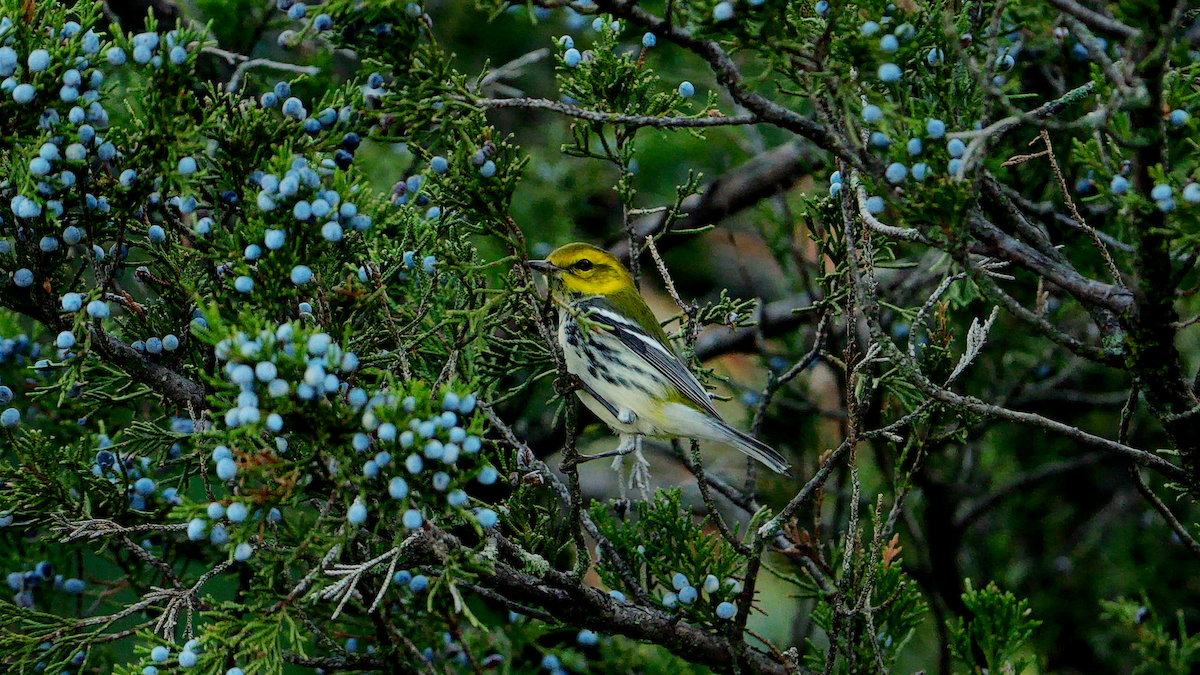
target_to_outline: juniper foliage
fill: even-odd
[[[1182,612],[1173,633],[1155,619],[1130,642],[1120,627],[1143,626],[1152,610],[1120,598],[1179,573],[1138,555],[1162,544],[1194,566],[1200,548],[1188,530],[1200,469],[1190,327],[1197,255],[1197,14],[1183,3],[1085,7],[1073,2],[540,1],[443,8],[398,0],[197,4],[209,24],[182,18],[123,27],[104,3],[0,0],[0,543],[12,597],[0,600],[0,664],[14,673],[551,672],[1019,672],[1058,663],[1054,637],[1074,624],[1032,618],[1054,604],[1001,589],[992,578],[1037,595],[1023,559],[989,569],[982,561],[1104,526],[1073,521],[1104,506],[1079,497],[1040,530],[1026,517],[991,522],[996,507],[1017,492],[1057,506],[1045,483],[1087,470],[1121,515],[1137,499],[1155,525],[1106,551],[1115,563],[1076,573],[1104,604],[1112,648],[1093,655],[1149,672],[1187,672],[1196,651]],[[585,455],[608,436],[578,410],[555,338],[555,312],[524,260],[579,235],[571,221],[596,186],[612,200],[605,238],[664,307],[679,349],[741,422],[794,459],[798,478],[762,477],[695,443],[656,443],[614,474]],[[748,212],[771,283],[688,292],[720,266],[702,267],[687,247],[735,214]],[[472,71],[442,41],[437,18],[465,11],[536,41],[537,49],[501,66]],[[708,180],[677,157],[738,144],[755,158]],[[527,96],[507,81],[538,66],[556,97]],[[504,111],[547,115],[539,133],[519,141]],[[267,28],[278,31],[281,60],[250,57]],[[750,374],[712,359],[737,350],[757,355]],[[341,60],[354,64],[342,82],[322,72]],[[572,162],[571,181],[555,175],[549,156]],[[1097,555],[1084,544],[1066,561],[1083,566]],[[973,564],[990,581],[978,591],[966,580]],[[802,176],[816,175],[820,189],[791,190]],[[971,526],[987,521],[993,530],[969,543]]]

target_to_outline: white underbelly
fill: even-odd
[[[660,409],[670,387],[654,369],[614,337],[594,331],[587,335],[581,335],[586,329],[579,330],[574,345],[567,338],[567,322],[560,322],[559,331],[560,342],[563,346],[567,371],[578,378],[584,387],[576,393],[587,408],[617,432],[651,436],[670,435],[669,431],[656,424],[654,419],[661,419]],[[584,344],[589,342],[594,357],[589,359]],[[634,417],[630,423],[623,423],[617,416]],[[609,405],[598,401],[597,396]]]

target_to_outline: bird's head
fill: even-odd
[[[572,295],[602,295],[609,296],[635,288],[631,274],[618,259],[601,249],[586,243],[572,243],[555,250],[544,260],[532,260],[527,263],[530,267],[546,275],[552,289]]]

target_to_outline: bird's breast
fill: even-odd
[[[559,335],[567,371],[578,378],[583,386],[580,396],[581,400],[610,426],[620,431],[657,436],[660,425],[656,421],[660,413],[661,403],[668,395],[669,383],[640,357],[609,332],[602,329],[597,331],[588,330],[568,315],[560,321]],[[632,424],[622,424],[617,418],[621,410],[629,410],[636,417]]]

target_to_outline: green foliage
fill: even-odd
[[[1173,628],[1159,617],[1152,609],[1134,600],[1121,597],[1113,601],[1102,601],[1102,618],[1122,628],[1123,635],[1132,635],[1132,643],[1129,648],[1138,658],[1132,672],[1136,675],[1174,675],[1194,672],[1200,661],[1200,635],[1194,634],[1189,635],[1183,610],[1177,611]]]
[[[607,15],[599,15],[603,25],[593,49],[587,51],[579,65],[573,67],[565,64],[559,55],[558,77],[561,91],[587,109],[645,117],[668,117],[682,114],[685,101],[677,92],[664,93],[658,78],[645,62],[641,51],[626,52],[621,48],[619,31],[613,30],[613,18]],[[582,157],[591,156],[627,160],[631,155],[614,156],[606,146],[603,151],[592,150],[586,136],[577,136],[575,145],[565,147],[564,152]],[[626,137],[618,126],[618,138],[632,140],[632,136]],[[598,144],[607,146],[603,136],[597,135]],[[593,124],[592,131],[598,131],[603,127]],[[622,143],[616,150],[625,150]]]
[[[1136,673],[1190,673],[1199,652],[1180,608],[1175,627],[1129,600],[1102,603],[1108,627],[1094,616],[1101,599],[1186,586],[1193,561],[1174,530],[1128,505],[1124,462],[1143,447],[1189,462],[1191,382],[1163,397],[1163,382],[1196,360],[1185,312],[1193,310],[1198,221],[1197,57],[1159,8],[1138,3],[1099,8],[1141,32],[1078,26],[1046,3],[762,2],[432,3],[336,0],[314,5],[198,0],[177,25],[120,26],[101,3],[0,0],[0,44],[19,56],[0,76],[0,370],[7,421],[0,431],[0,568],[14,594],[0,599],[0,670],[21,673],[175,673],[185,651],[204,675],[310,672],[749,673],[781,658],[833,673],[934,671],[940,647],[960,672],[1023,672],[1090,644],[1097,654],[1062,666],[1097,670],[1105,645],[1133,636],[1131,651],[1113,658]],[[610,501],[608,472],[556,462],[563,436],[595,421],[575,414],[555,346],[555,312],[524,259],[576,238],[646,247],[632,233],[645,225],[671,267],[649,272],[649,255],[631,257],[643,291],[700,379],[756,396],[712,393],[726,420],[753,419],[753,435],[789,454],[795,476],[766,481],[706,444],[704,492],[656,440],[646,444],[660,488],[646,501]],[[1164,356],[1172,368],[1098,362],[1075,344]],[[1147,298],[1161,301],[1158,345],[1128,337]],[[967,335],[994,305],[1031,307],[998,320],[991,336]],[[1000,426],[980,396],[1041,427]],[[1125,453],[1117,467],[1079,454],[1085,444]],[[948,643],[937,645],[929,605],[947,610]],[[757,528],[793,498],[794,516],[769,533]],[[931,400],[926,381],[952,389],[963,405]],[[884,207],[860,214],[859,187]],[[780,300],[795,313],[760,322]],[[1155,183],[1171,187],[1172,201],[1150,196]],[[951,158],[950,139],[970,148]]]
[[[676,574],[682,574],[696,590],[702,589],[707,578],[712,577],[718,581],[718,588],[701,594],[694,604],[666,602],[669,607],[676,606],[682,617],[700,624],[718,625],[713,609],[721,602],[734,599],[742,586],[736,577],[745,560],[721,535],[706,528],[706,520],[697,521],[680,505],[681,491],[675,489],[656,491],[653,501],[638,501],[632,505],[632,513],[628,512],[629,504],[593,504],[591,514],[598,528],[611,543],[614,551],[633,573],[633,579],[646,594],[661,604],[667,595],[676,596],[673,580]],[[622,590],[630,598],[635,591],[627,585],[614,559],[601,551],[596,569],[607,588]]]
[[[951,638],[950,647],[961,673],[1004,672],[1021,673],[1036,664],[1028,654],[1028,642],[1041,621],[1029,618],[1031,613],[1027,600],[1018,598],[1009,591],[1001,591],[993,582],[976,591],[967,579],[965,592],[962,597],[966,608],[970,613],[968,618],[954,618],[949,626]]]
[[[67,667],[74,654],[86,645],[84,641],[74,639],[46,642],[72,629],[72,622],[60,616],[21,608],[11,603],[0,603],[0,649],[11,662],[18,664],[16,672],[22,675],[41,671],[46,668],[61,669]],[[34,663],[45,664],[38,669]]]
[[[865,552],[856,542],[852,542],[851,561],[844,561],[845,549],[830,550],[830,567],[838,572],[835,581],[840,591],[831,594],[823,593],[811,579],[787,578],[815,600],[810,619],[830,641],[829,646],[819,646],[811,637],[807,641],[803,657],[805,666],[811,670],[840,673],[859,672],[890,672],[912,640],[925,618],[927,605],[918,587],[903,571],[900,558],[901,550],[897,536],[880,549]]]
[[[571,534],[568,528],[564,527],[563,516],[556,500],[548,500],[540,481],[518,484],[508,501],[511,515],[510,523],[513,541],[532,557],[552,563],[557,567],[566,567],[570,565]]]

